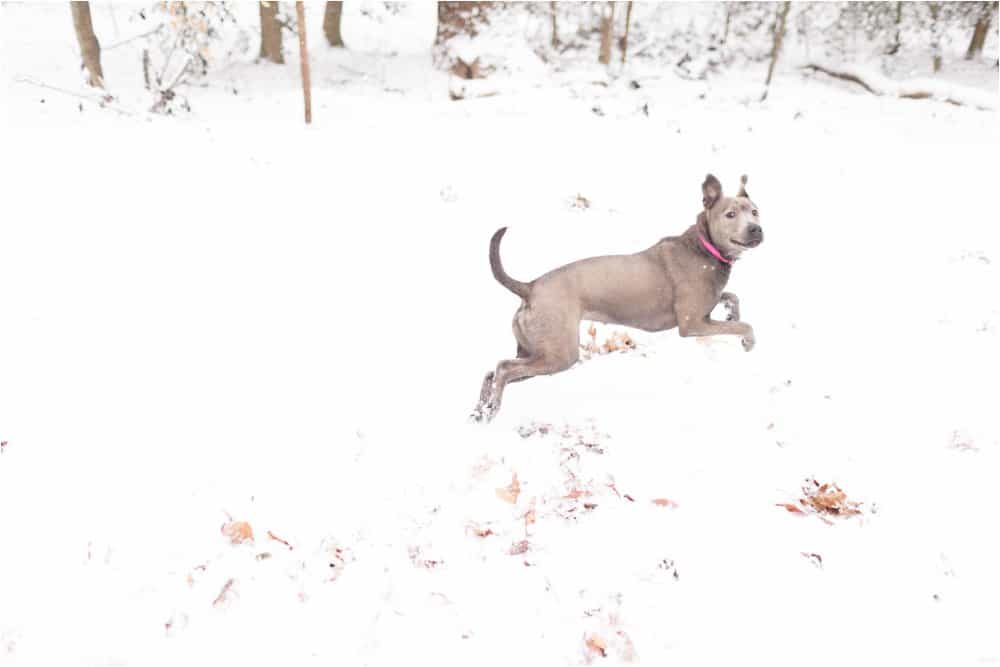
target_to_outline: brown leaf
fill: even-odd
[[[520,555],[526,553],[529,549],[529,544],[527,540],[523,540],[512,544],[512,545],[508,553],[511,555]]]
[[[800,552],[802,556],[808,560],[815,566],[820,569],[824,568],[823,567],[823,559],[821,555],[817,553],[804,552]]]
[[[224,536],[228,537],[233,545],[241,544],[245,541],[253,541],[254,537],[250,524],[244,521],[229,521],[221,527],[221,532]]]
[[[516,473],[514,473],[512,481],[510,485],[506,487],[496,489],[497,497],[504,501],[512,504],[516,504],[520,490],[520,485]]]
[[[799,502],[818,515],[825,514],[837,516],[852,516],[861,514],[860,503],[848,499],[847,494],[834,483],[827,483],[821,484],[814,479],[807,479],[802,488],[804,497]]]
[[[582,497],[588,497],[592,495],[591,491],[574,488],[569,493],[564,496],[565,499],[576,499]]]
[[[484,528],[477,524],[470,521],[466,528],[466,533],[471,532],[475,535],[479,537],[483,538],[496,534],[488,527]]]
[[[602,657],[606,657],[607,653],[607,642],[600,636],[595,633],[586,637],[585,644],[588,650],[595,653],[599,653]]]
[[[631,496],[628,494],[624,494],[624,498],[629,501],[631,502],[635,502],[635,499]]]
[[[669,499],[665,498],[657,498],[652,500],[653,504],[663,507],[672,508],[676,508],[678,507],[677,503]]]
[[[802,514],[804,513],[802,509],[795,505],[790,503],[779,503],[775,506],[783,507],[789,512]]]
[[[525,523],[525,527],[532,524],[536,523],[537,518],[536,511],[536,498],[533,497],[529,504],[529,508],[523,516]]]

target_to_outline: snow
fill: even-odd
[[[344,664],[662,664],[988,664],[1000,660],[995,480],[1000,460],[1000,425],[995,416],[1000,350],[999,234],[991,207],[998,133],[995,112],[870,94],[782,68],[764,105],[758,103],[763,64],[691,82],[642,62],[604,87],[582,70],[506,86],[496,97],[451,102],[446,74],[431,68],[429,55],[334,52],[323,47],[319,5],[309,7],[314,125],[303,127],[294,50],[284,68],[238,61],[186,92],[193,111],[170,118],[149,114],[132,46],[106,52],[105,72],[125,116],[21,79],[82,93],[73,48],[66,7],[3,5],[5,194],[0,227],[0,604],[0,663],[17,665]],[[758,340],[750,354],[734,339],[689,339],[630,330],[636,350],[597,356],[564,373],[512,385],[492,425],[467,423],[484,373],[515,350],[509,324],[518,300],[494,282],[486,262],[489,235],[508,224],[502,255],[508,273],[524,281],[581,256],[639,250],[692,224],[709,170],[730,190],[745,172],[765,230],[765,243],[739,260],[729,284]],[[825,522],[775,506],[797,500],[805,477],[836,483],[863,506],[863,517]],[[219,530],[231,518],[252,525],[254,541],[233,545]],[[97,33],[112,34],[113,8],[97,4]],[[606,643],[606,659],[585,645],[594,635]],[[520,491],[513,505],[502,497],[516,475]],[[598,326],[598,342],[621,327]]]

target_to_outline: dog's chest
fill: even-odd
[[[728,282],[730,274],[730,268],[726,266],[721,266],[717,263],[710,260],[707,260],[700,265],[695,273],[699,276],[700,280],[703,284],[706,295],[712,301],[713,305],[717,303]]]

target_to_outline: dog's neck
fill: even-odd
[[[703,212],[698,215],[696,224],[689,228],[685,234],[689,242],[698,252],[711,258],[717,262],[725,269],[729,270],[737,257],[726,257],[715,244],[711,236],[707,220],[707,215]]]

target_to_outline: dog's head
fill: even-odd
[[[726,257],[736,258],[745,250],[758,246],[764,240],[757,207],[750,199],[746,191],[747,175],[742,175],[738,194],[734,197],[723,196],[721,184],[714,175],[708,174],[702,186],[705,225],[713,243]]]

